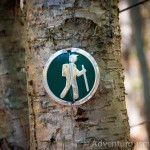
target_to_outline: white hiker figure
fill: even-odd
[[[84,76],[84,79],[86,87],[87,93],[89,90],[89,88],[86,76],[86,70],[82,64],[82,69],[80,72],[77,68],[75,64],[76,60],[77,62],[77,57],[78,55],[73,54],[69,56],[69,62],[71,63],[67,64],[63,64],[62,69],[62,76],[66,77],[66,85],[65,87],[60,95],[61,98],[64,98],[66,95],[71,86],[72,86],[73,92],[73,98],[74,100],[79,98],[78,86],[77,83],[76,78],[82,75]]]

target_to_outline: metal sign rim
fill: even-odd
[[[64,49],[60,50],[52,55],[48,60],[45,65],[43,72],[43,84],[45,89],[48,94],[52,99],[60,104],[69,106],[76,105],[74,106],[81,105],[89,100],[95,93],[99,85],[100,77],[100,73],[99,68],[94,58],[87,52],[86,51],[79,48],[66,48],[68,49]],[[74,103],[63,100],[53,94],[53,93],[49,87],[47,79],[47,72],[49,67],[51,63],[55,58],[61,54],[66,53],[68,52],[66,51],[76,52],[83,55],[84,56],[92,63],[95,73],[95,81],[93,86],[90,92],[84,97],[80,100],[74,102]]]

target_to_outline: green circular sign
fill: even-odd
[[[90,54],[83,50],[78,48],[67,48],[69,49],[64,49],[57,52],[50,57],[46,64],[43,72],[43,76],[44,86],[46,90],[50,97],[59,103],[63,104],[64,105],[78,105],[82,104],[87,101],[93,96],[96,91],[99,84],[100,75],[98,66],[96,62],[92,56]]]

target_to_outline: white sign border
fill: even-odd
[[[68,49],[64,49],[60,50],[52,55],[48,60],[45,65],[43,72],[43,81],[44,87],[49,96],[54,100],[59,103],[63,105],[71,106],[73,105],[78,106],[76,105],[81,105],[89,100],[95,93],[99,85],[100,77],[100,73],[99,68],[94,58],[87,52],[86,51],[79,48],[66,48]],[[87,94],[89,95],[87,95],[80,100],[74,102],[74,103],[63,100],[54,95],[50,89],[48,84],[47,77],[47,72],[51,63],[55,58],[61,54],[65,53],[69,52],[67,51],[76,52],[83,55],[84,56],[92,63],[95,73],[95,80],[92,90]]]

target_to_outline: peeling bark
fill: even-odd
[[[84,0],[86,1],[78,0],[57,0],[53,1],[49,0],[42,0],[38,1],[34,0],[29,0],[25,7],[25,11],[27,14],[25,22],[24,33],[25,40],[24,45],[26,49],[26,65],[28,85],[27,85],[29,105],[30,121],[30,148],[40,150],[56,149],[61,150],[86,149],[84,150],[93,149],[100,149],[104,148],[96,145],[92,145],[93,142],[103,141],[108,142],[114,141],[127,142],[129,139],[129,130],[127,114],[125,104],[124,78],[120,61],[121,54],[120,47],[120,30],[118,20],[118,9],[116,0]],[[96,60],[99,66],[101,75],[100,85],[95,95],[86,103],[79,107],[68,107],[60,105],[51,99],[45,92],[42,81],[42,73],[45,63],[52,54],[61,49],[70,47],[79,47],[91,53]],[[119,145],[116,147],[110,147],[106,146],[105,149],[114,150],[118,149],[125,150],[132,149],[128,146],[122,147]]]

